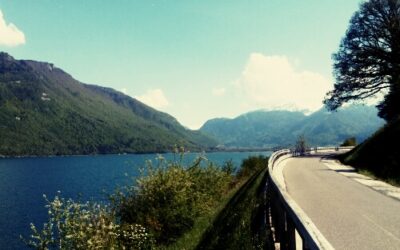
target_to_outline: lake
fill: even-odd
[[[107,201],[106,194],[111,192],[119,186],[133,182],[131,177],[139,176],[139,169],[145,165],[146,160],[156,161],[157,154],[145,154],[137,155],[130,154],[126,155],[73,156],[63,157],[37,157],[0,159],[0,249],[27,249],[19,239],[19,234],[28,237],[31,233],[29,225],[32,221],[40,230],[47,219],[47,210],[44,206],[45,202],[43,197],[45,193],[50,200],[60,191],[63,197],[76,199],[80,197],[82,200]],[[217,152],[205,154],[207,159],[219,165],[228,160],[232,160],[235,166],[239,167],[242,160],[252,155],[260,155],[269,156],[272,152]],[[197,153],[186,153],[183,161],[188,164],[200,155]],[[168,153],[161,156],[169,160],[174,160],[175,154]]]

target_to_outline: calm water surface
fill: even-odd
[[[45,203],[42,194],[46,194],[51,200],[60,190],[63,197],[76,199],[80,197],[84,200],[107,201],[105,193],[110,193],[118,186],[132,182],[130,178],[125,175],[136,177],[139,173],[139,169],[143,167],[146,160],[155,161],[157,154],[145,154],[143,155],[113,155],[91,156],[51,157],[40,157],[9,159],[0,159],[0,249],[26,249],[19,239],[19,235],[28,236],[30,232],[29,225],[31,221],[40,229],[47,218],[47,211],[44,207]],[[241,161],[251,155],[261,155],[270,156],[270,152],[220,152],[206,154],[206,158],[219,165],[228,160],[232,160],[236,166],[240,165]],[[190,153],[185,155],[184,161],[187,163],[192,161],[200,154]],[[173,160],[175,156],[171,154],[162,154],[166,159]]]

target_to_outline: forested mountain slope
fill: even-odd
[[[185,128],[173,117],[167,114],[156,110],[142,103],[137,100],[112,89],[81,83],[60,69],[49,63],[26,60],[17,60],[5,53],[0,53],[0,155],[43,155],[76,154],[162,152],[172,150],[174,145],[184,146],[192,150],[201,150],[216,145],[214,140],[198,131],[192,131]]]

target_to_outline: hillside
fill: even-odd
[[[341,160],[346,164],[351,165],[359,169],[363,169],[369,171],[379,178],[386,180],[395,184],[400,185],[400,150],[397,143],[400,141],[400,119],[395,122],[387,125],[379,130],[371,137],[351,151],[341,156]]]
[[[74,79],[70,75],[48,63],[25,60],[17,60],[5,53],[0,53],[0,155],[14,156],[19,155],[64,155],[75,154],[163,152],[172,150],[174,145],[181,145],[191,150],[201,150],[215,145],[215,141],[199,132],[186,129],[174,118],[166,113],[160,112],[130,97],[112,89],[82,83]]]
[[[373,106],[353,105],[348,107],[342,108],[335,112],[329,112],[324,108],[306,117],[306,119],[293,127],[292,130],[296,136],[300,134],[304,134],[308,140],[310,144],[323,146],[328,145],[338,145],[346,139],[350,137],[355,137],[358,142],[362,142],[374,133],[379,128],[384,125],[384,121],[377,116],[377,109]]]
[[[268,112],[262,111],[257,111],[253,112],[247,113],[233,119],[219,118],[207,121],[200,129],[203,132],[215,137],[222,144],[228,147],[262,147],[260,146],[273,147],[279,145],[286,145],[288,140],[287,129],[293,124],[297,124],[305,118],[304,114],[300,112],[278,111],[272,111]]]
[[[244,114],[233,119],[219,118],[210,120],[205,123],[200,130],[216,138],[222,144],[228,147],[264,147],[291,146],[299,135],[304,134],[308,142],[312,145],[322,146],[339,144],[349,137],[356,137],[359,142],[364,140],[369,136],[385,122],[377,117],[377,111],[375,107],[357,105],[353,105],[339,110],[338,112],[329,112],[324,108],[307,116],[301,112],[279,111],[257,111]]]

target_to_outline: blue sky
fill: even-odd
[[[103,0],[68,1],[54,0],[0,0],[0,9],[3,15],[0,21],[0,50],[8,52],[18,59],[29,59],[52,62],[82,82],[111,87],[124,92],[176,117],[183,125],[197,129],[208,119],[216,117],[233,117],[245,112],[258,109],[316,110],[321,107],[324,94],[333,85],[331,54],[337,50],[339,43],[347,28],[349,19],[358,8],[360,0],[302,0],[252,0],[248,1],[184,0],[148,0],[144,1],[132,0],[107,1]]]

